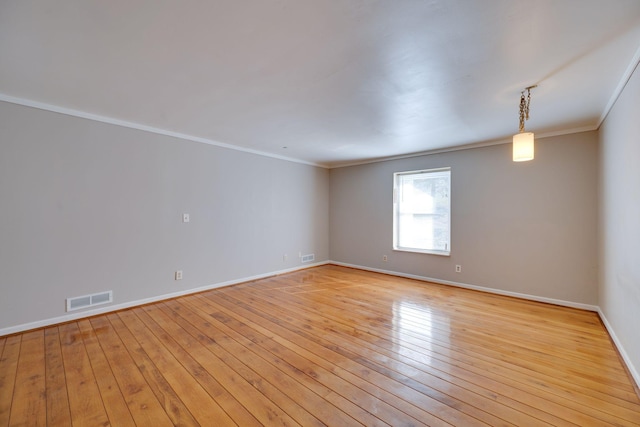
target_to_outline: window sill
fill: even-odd
[[[435,255],[442,256],[450,256],[450,251],[431,250],[427,250],[415,248],[394,247],[393,251],[418,253]]]

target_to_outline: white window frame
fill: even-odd
[[[446,256],[450,256],[451,248],[451,167],[438,168],[410,171],[396,172],[393,176],[393,250],[398,251],[413,252]],[[399,245],[400,211],[400,187],[400,178],[407,175],[416,175],[441,173],[448,172],[449,180],[449,200],[448,231],[447,242],[444,249],[425,248],[415,247],[405,247]]]

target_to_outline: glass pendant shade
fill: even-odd
[[[533,160],[534,158],[534,133],[530,132],[523,132],[517,134],[513,136],[513,161],[517,162]]]

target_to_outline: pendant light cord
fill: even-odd
[[[521,133],[525,132],[525,121],[529,119],[530,92],[529,88],[525,89],[527,90],[521,92],[520,102],[519,109],[519,132]],[[525,92],[528,93],[525,98]]]

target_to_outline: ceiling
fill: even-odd
[[[149,130],[329,167],[487,142],[506,142],[518,128],[518,102],[522,88],[535,84],[527,128],[542,136],[597,128],[638,59],[640,43],[640,0],[299,0],[56,0],[0,0],[0,99]]]

